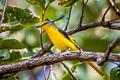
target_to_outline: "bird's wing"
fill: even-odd
[[[69,37],[71,42],[75,45],[78,46],[77,42],[76,42],[72,36],[68,35],[68,37]]]
[[[68,35],[68,37],[69,37],[71,42],[79,49],[81,48],[79,46],[72,36]]]
[[[70,41],[79,49],[80,49],[79,46],[74,39],[75,38],[71,38],[73,37],[71,36],[64,31],[60,29],[59,28],[59,32],[60,32]]]

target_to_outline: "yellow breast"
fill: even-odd
[[[45,32],[47,32],[49,37],[52,42],[56,47],[57,48],[60,50],[67,50],[69,48],[72,50],[76,51],[77,50],[78,50],[74,44],[69,40],[60,32],[59,31],[57,28],[51,27],[52,28],[48,28],[50,29]]]
[[[59,50],[67,50],[69,47],[71,50],[75,51],[80,49],[78,49],[74,44],[75,42],[73,40],[70,41],[70,40],[69,40],[64,36],[64,34],[62,34],[61,32],[59,32],[59,30],[54,25],[46,24],[45,26],[42,27],[43,30],[45,30],[48,33],[48,35],[53,44],[56,46],[56,48],[58,48]],[[70,37],[70,39],[72,39],[72,37],[70,35],[68,37]],[[72,41],[72,42],[71,42]]]

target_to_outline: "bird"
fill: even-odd
[[[46,20],[48,21],[44,21],[37,25],[36,26],[37,28],[41,28],[46,32],[47,32],[48,35],[51,41],[54,45],[54,46],[60,50],[61,51],[65,51],[69,49],[69,50],[74,51],[80,51],[81,49],[73,37],[66,32],[56,26],[55,23],[56,20],[51,21],[53,20]],[[91,66],[95,71],[96,69],[96,73],[97,71],[103,78],[104,74],[95,66],[97,65],[95,65],[90,61],[85,61],[86,63],[87,64]]]

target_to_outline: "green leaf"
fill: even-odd
[[[33,16],[32,12],[31,11],[27,9],[23,9],[11,6],[7,6],[5,13],[5,20],[4,18],[3,24],[7,24],[5,26],[1,26],[0,30],[0,34],[1,32],[10,31],[11,31],[11,33],[18,31],[26,27],[32,27],[37,23],[40,21],[39,18]]]
[[[9,39],[5,40],[0,40],[0,49],[19,49],[24,48],[23,44],[17,40],[15,39]]]
[[[46,4],[45,0],[26,0],[27,2],[33,5],[36,5],[41,7],[41,9],[45,9],[45,2]]]
[[[70,72],[66,72],[63,77],[62,80],[72,80],[73,79],[69,73]],[[73,73],[76,69],[78,69],[76,68],[82,64],[79,62],[75,64],[72,66]]]
[[[10,32],[13,33],[18,31],[24,28],[25,26],[24,24],[24,26],[21,24],[17,24],[19,25],[12,25],[8,27]]]
[[[120,80],[120,67],[116,67],[112,68],[112,70],[110,72],[110,80]]]
[[[15,24],[17,25],[13,25],[1,26],[0,29],[0,34],[1,32],[10,31],[12,33],[20,30],[24,28],[24,27],[26,27],[21,24]]]
[[[11,62],[16,62],[21,61],[19,60],[23,57],[22,56],[19,51],[13,51],[11,53],[8,49],[4,49],[0,50],[0,56],[4,58],[2,58],[0,58],[0,65],[2,65],[2,63],[3,59],[5,59],[5,60],[4,64],[13,63]]]
[[[79,0],[60,0],[60,3],[58,3],[59,6],[68,7],[72,5],[78,1]]]
[[[77,67],[81,65],[81,63],[79,62],[77,63],[72,66],[72,70],[76,70]]]
[[[27,9],[23,9],[11,6],[7,6],[5,13],[5,16],[4,23],[10,23],[11,25],[22,24],[25,26],[27,25],[32,26],[34,26],[32,25],[39,22],[39,18],[33,16],[32,12],[31,11]]]
[[[9,59],[10,57],[9,50],[7,49],[3,49],[1,50],[0,51],[0,56],[2,56],[6,59]]]
[[[19,51],[13,51],[10,53],[10,57],[8,61],[10,62],[14,62],[19,60],[21,57],[22,59],[22,57]]]

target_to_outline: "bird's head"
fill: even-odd
[[[46,28],[51,27],[54,25],[54,21],[46,20],[48,21],[44,21],[37,25],[36,27],[38,28],[42,28],[42,29]]]
[[[52,27],[56,27],[54,23],[57,21],[58,21],[64,17],[64,15],[61,16],[56,19],[51,21],[52,20],[47,19],[47,20],[42,22],[38,25],[35,27],[40,28],[41,28],[45,30],[47,28]]]

